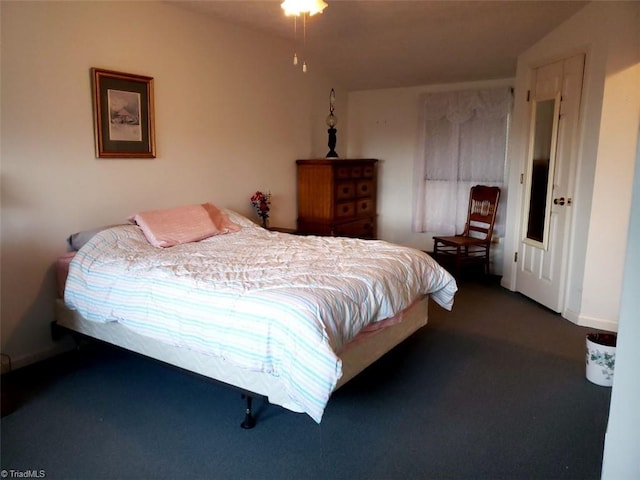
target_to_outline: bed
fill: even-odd
[[[124,348],[237,387],[248,394],[244,428],[253,426],[250,401],[253,395],[265,396],[269,402],[295,412],[304,412],[319,424],[332,392],[427,323],[429,297],[443,308],[451,310],[457,288],[454,278],[424,252],[381,241],[335,237],[301,236],[265,230],[237,213],[204,204],[208,217],[224,218],[224,228],[214,228],[215,234],[176,236],[176,231],[190,230],[184,211],[167,223],[173,231],[168,245],[160,246],[164,239],[154,237],[141,216],[131,218],[135,223],[102,228],[77,251],[63,257],[58,261],[61,290],[56,309],[56,325]]]

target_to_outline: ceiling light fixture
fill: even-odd
[[[280,4],[286,16],[294,16],[294,38],[297,34],[297,17],[302,16],[303,18],[303,59],[302,68],[303,72],[307,72],[307,67],[306,60],[304,59],[306,43],[306,21],[308,16],[312,16],[318,13],[322,13],[324,9],[328,6],[326,2],[322,0],[285,0]],[[293,65],[298,65],[298,58],[297,53],[294,49]]]
[[[287,16],[298,16],[305,13],[311,16],[321,12],[328,6],[326,2],[322,0],[284,0],[281,4],[281,6]]]

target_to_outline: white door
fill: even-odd
[[[563,310],[567,264],[567,254],[577,149],[577,140],[584,65],[584,55],[580,54],[536,69],[534,86],[529,99],[532,111],[528,166],[524,178],[524,204],[520,247],[517,256],[516,290],[558,313]]]

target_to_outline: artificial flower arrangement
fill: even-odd
[[[270,192],[266,194],[260,191],[256,191],[254,195],[250,199],[252,206],[256,209],[257,213],[262,219],[262,227],[267,228],[268,219],[269,217],[271,193]]]

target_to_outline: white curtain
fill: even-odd
[[[413,229],[417,232],[431,232],[442,235],[451,235],[462,231],[467,217],[468,197],[471,186],[478,184],[503,187],[508,121],[512,97],[510,88],[505,87],[500,89],[431,93],[422,95],[420,99],[420,138],[415,164],[414,187]],[[504,236],[504,198],[500,203],[493,235]]]

